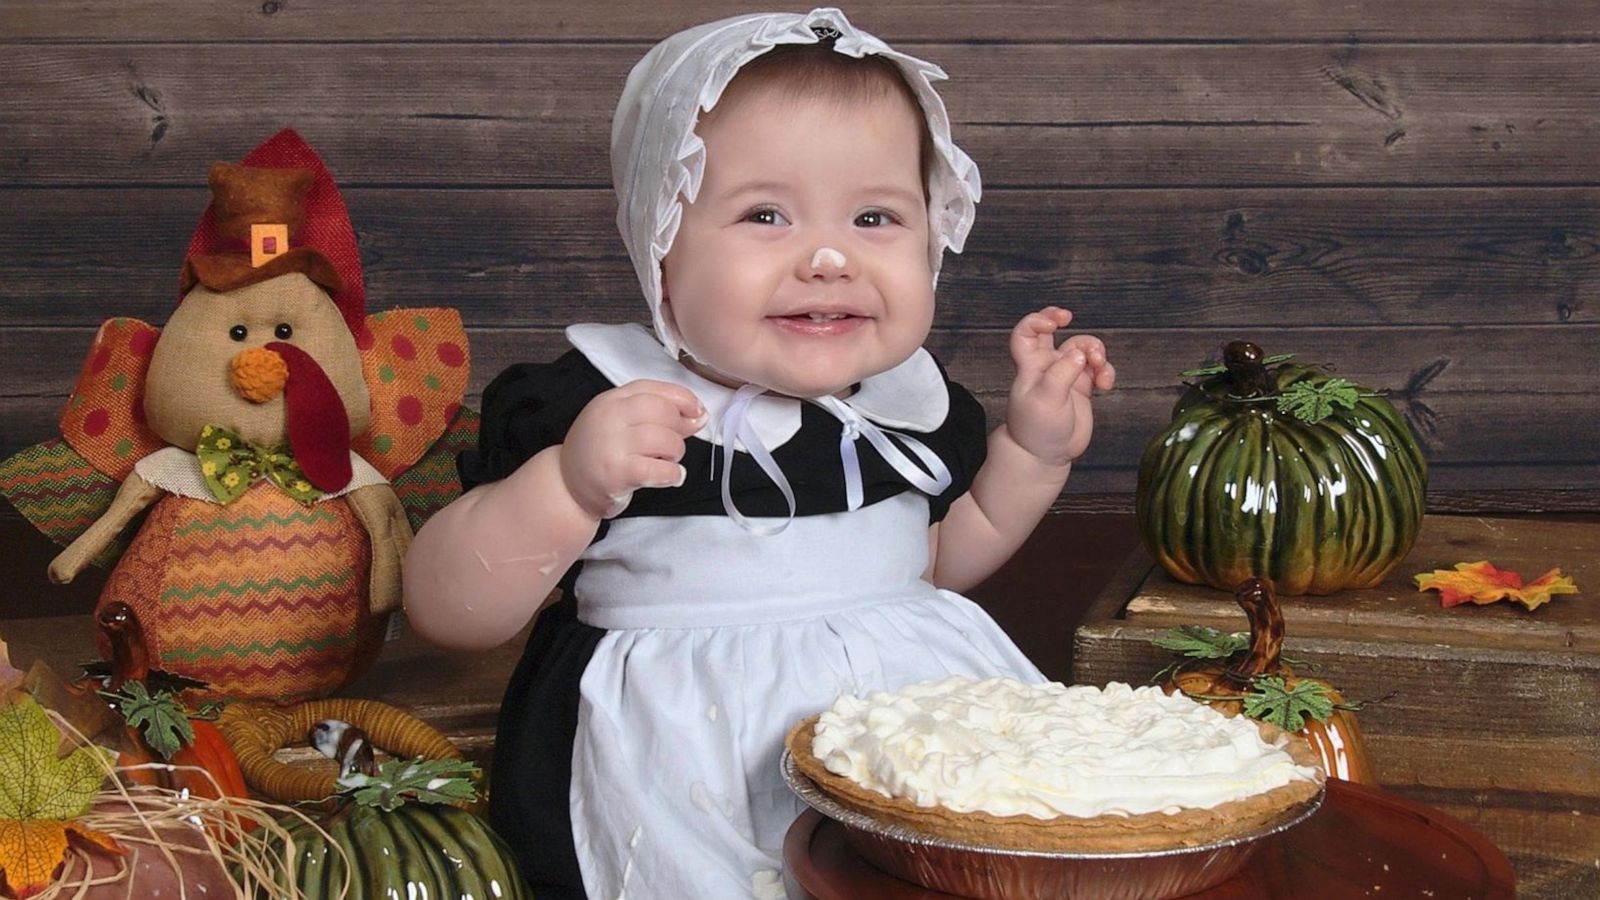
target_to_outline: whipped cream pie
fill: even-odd
[[[857,812],[939,836],[1021,849],[1139,850],[1191,845],[1245,832],[1314,797],[1324,777],[1305,740],[1247,718],[1229,716],[1181,695],[1167,696],[1159,687],[1031,685],[1008,679],[949,678],[865,696],[842,696],[829,709],[797,726],[788,739],[797,767],[831,797]]]

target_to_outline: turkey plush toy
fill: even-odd
[[[448,459],[470,440],[475,420],[459,406],[467,383],[467,346],[458,315],[449,309],[407,309],[367,316],[359,257],[345,205],[321,160],[296,133],[284,130],[255,149],[238,165],[216,163],[209,176],[212,198],[191,243],[180,277],[181,300],[163,329],[121,318],[102,325],[60,422],[64,440],[32,447],[0,466],[0,486],[23,513],[57,539],[77,535],[49,566],[52,580],[69,582],[92,562],[113,559],[138,516],[145,516],[106,583],[98,604],[127,603],[144,623],[152,659],[167,671],[205,681],[214,696],[288,702],[330,694],[360,675],[374,660],[401,595],[400,566],[415,524],[458,492]]]

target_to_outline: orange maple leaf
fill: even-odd
[[[1525,583],[1517,571],[1499,569],[1486,560],[1469,563],[1457,563],[1454,570],[1439,569],[1414,576],[1419,591],[1439,590],[1442,606],[1447,608],[1470,602],[1483,606],[1506,598],[1518,603],[1531,611],[1549,601],[1557,594],[1575,594],[1579,592],[1572,578],[1562,575],[1560,568],[1553,568],[1531,582]]]
[[[14,891],[18,900],[32,896],[49,885],[63,861],[71,835],[116,854],[125,854],[125,850],[111,835],[84,827],[72,821],[52,820],[0,820],[0,858],[5,860],[3,880]]]
[[[118,854],[125,852],[114,838],[72,821],[88,811],[111,762],[107,751],[91,746],[77,748],[64,757],[56,756],[61,734],[35,700],[23,693],[0,708],[0,880],[19,898],[27,898],[48,886],[63,861],[72,835]]]

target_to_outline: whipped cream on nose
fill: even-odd
[[[811,259],[811,267],[819,270],[824,264],[840,270],[846,266],[847,260],[843,253],[831,247],[819,247]]]

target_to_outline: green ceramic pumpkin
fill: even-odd
[[[1381,396],[1310,366],[1271,363],[1253,343],[1235,341],[1225,348],[1223,366],[1204,371],[1177,402],[1170,425],[1149,444],[1141,460],[1136,501],[1137,522],[1148,550],[1176,580],[1232,590],[1247,578],[1260,577],[1281,595],[1318,594],[1377,585],[1400,561],[1415,541],[1423,515],[1427,470],[1423,454],[1395,408]]]
[[[319,824],[332,841],[301,821],[289,827],[295,851],[294,882],[307,900],[374,900],[394,898],[447,898],[451,900],[534,900],[508,848],[481,818],[464,809],[442,802],[425,802],[446,799],[406,785],[405,761],[385,762],[371,788],[350,792],[329,819]],[[444,767],[460,761],[446,760],[420,764],[437,767],[439,771],[418,769],[421,778],[409,778],[415,785],[436,785],[445,780]],[[348,870],[350,881],[348,894],[341,894]],[[455,799],[471,797],[470,789]]]

